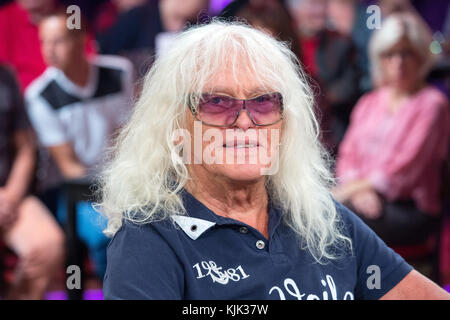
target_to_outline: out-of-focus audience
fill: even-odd
[[[368,55],[368,46],[371,34],[373,29],[367,27],[367,17],[366,9],[360,0],[329,0],[328,9],[329,26],[342,35],[346,36],[351,39],[356,49],[356,60],[359,73],[359,89],[362,94],[368,91],[372,88],[372,84],[370,76],[370,65]]]
[[[38,32],[38,26],[44,16],[62,9],[62,8],[57,0],[14,0],[0,8],[0,62],[11,66],[17,74],[20,83],[20,87],[23,93],[29,84],[45,70],[46,65],[41,53]],[[95,47],[92,41],[88,41],[86,47],[87,52],[95,52]]]
[[[30,84],[25,93],[28,114],[41,144],[50,154],[63,178],[72,179],[95,175],[101,165],[104,153],[114,134],[126,120],[130,113],[133,93],[132,64],[123,58],[108,56],[92,56],[88,58],[85,53],[86,32],[84,28],[71,30],[66,27],[66,16],[64,12],[47,15],[40,23],[39,30],[43,57],[48,67],[43,74]],[[102,279],[106,266],[105,250],[108,240],[103,234],[104,221],[89,202],[82,202],[77,205],[78,235],[88,247],[90,255],[95,264],[96,273]],[[58,218],[63,224],[66,218],[65,201],[61,198],[58,207]]]
[[[38,76],[47,68],[40,52],[40,46],[38,34],[38,25],[44,15],[48,14],[56,9],[57,3],[55,0],[17,0],[9,3],[0,8],[0,45],[0,62],[9,64],[13,67],[18,76],[22,91]]]
[[[437,217],[441,212],[440,188],[443,182],[441,178],[444,163],[448,155],[450,121],[448,101],[442,93],[424,82],[425,77],[431,65],[432,59],[429,49],[430,37],[427,31],[413,14],[406,13],[392,15],[386,19],[381,29],[375,32],[370,44],[370,52],[373,73],[380,87],[362,97],[352,113],[350,126],[340,147],[337,159],[337,175],[340,185],[335,191],[335,196],[349,206],[391,246],[422,243],[436,229]]]
[[[166,51],[175,34],[183,29],[187,23],[193,24],[207,16],[208,0],[162,0],[158,1],[140,0],[114,0],[103,5],[107,9],[100,14],[99,21],[110,21],[98,27],[97,38],[100,52],[104,54],[117,54],[129,58],[135,66],[135,73],[138,78],[144,76],[152,62],[154,54]]]
[[[302,53],[301,60],[307,72],[318,82],[320,89],[320,108],[324,141],[330,150],[334,151],[341,140],[347,126],[350,113],[360,94],[359,85],[360,72],[357,66],[357,59],[355,47],[350,38],[330,30],[327,26],[327,16],[328,0],[289,0],[288,4],[293,15],[299,36]]]
[[[40,299],[44,297],[45,292],[54,276],[63,267],[64,251],[64,234],[47,208],[35,197],[29,194],[33,177],[36,158],[34,140],[24,107],[22,96],[15,78],[9,69],[0,65],[0,208],[0,241],[9,247],[17,256],[19,260],[14,271],[14,278],[8,291],[2,293],[6,299]]]
[[[261,29],[279,40],[289,43],[291,50],[296,54],[299,59],[301,58],[301,49],[298,34],[294,26],[294,23],[290,13],[286,6],[281,2],[276,0],[262,1],[236,0],[224,9],[220,17],[227,19],[234,17],[245,21],[254,27]]]
[[[67,210],[62,186],[67,180],[85,177],[95,178],[115,133],[130,115],[133,97],[139,94],[140,81],[158,55],[164,55],[179,31],[192,24],[208,22],[214,12],[224,19],[235,17],[265,31],[289,45],[310,77],[316,96],[317,112],[322,130],[322,140],[336,161],[337,187],[332,191],[336,198],[351,208],[391,246],[423,242],[438,228],[439,216],[450,208],[444,207],[440,192],[444,183],[441,168],[448,159],[450,118],[448,99],[440,92],[450,93],[450,32],[450,5],[446,6],[447,22],[441,31],[429,26],[430,10],[423,16],[424,1],[393,0],[104,0],[97,2],[58,0],[8,0],[0,3],[0,266],[2,262],[2,244],[12,249],[19,258],[14,280],[5,298],[42,298],[57,271],[62,269],[64,254],[64,235],[59,225],[65,225]],[[105,222],[88,201],[76,205],[79,238],[86,244],[98,278],[103,278],[106,262],[105,249],[109,240],[101,233]],[[78,4],[84,10],[81,29],[69,30],[66,25],[68,4]],[[366,21],[372,13],[365,10],[371,3],[379,6],[381,28],[370,29]],[[445,2],[439,1],[439,10],[444,12]]]

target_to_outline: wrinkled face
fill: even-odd
[[[417,51],[408,39],[403,38],[389,49],[381,54],[381,63],[382,73],[386,84],[401,90],[408,90],[414,87],[420,79],[420,70],[423,60]]]
[[[73,61],[79,61],[79,57],[84,53],[84,41],[83,36],[70,34],[67,28],[65,19],[61,17],[55,16],[44,20],[39,27],[39,35],[41,43],[41,50],[44,60],[47,65],[56,67],[57,68],[63,70],[67,69]]]
[[[188,124],[187,129],[192,137],[191,144],[191,156],[198,164],[187,165],[192,176],[210,179],[223,179],[236,182],[250,182],[265,179],[266,175],[275,174],[277,170],[278,145],[282,135],[282,122],[281,115],[274,113],[264,116],[265,108],[262,113],[257,112],[259,104],[269,103],[262,98],[254,100],[253,111],[241,110],[237,119],[231,116],[235,123],[224,127],[217,127],[196,121],[192,113],[188,112]],[[256,82],[252,76],[241,74],[235,79],[229,69],[225,68],[216,75],[203,91],[215,95],[244,99],[249,99],[273,92],[272,90],[264,89]],[[205,114],[199,116],[204,121],[213,121],[218,115],[212,113],[208,119]],[[271,123],[274,118],[277,122],[267,126],[258,126],[253,123],[250,115],[256,123]],[[239,101],[237,107],[242,106]]]

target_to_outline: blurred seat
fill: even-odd
[[[67,288],[68,300],[82,300],[83,296],[85,273],[89,271],[92,267],[87,258],[86,260],[86,249],[84,245],[80,240],[77,233],[76,204],[81,201],[92,201],[92,187],[94,183],[91,179],[87,178],[66,180],[63,185],[63,192],[66,200],[67,210],[67,219],[65,227],[66,237],[66,243],[67,255],[66,266],[75,265],[80,266],[81,272],[81,285],[80,289],[71,289]]]
[[[441,272],[441,259],[446,254],[441,250],[444,232],[450,232],[450,230],[446,229],[447,224],[446,221],[450,219],[450,158],[448,158],[443,165],[443,169],[441,189],[442,209],[439,222],[436,227],[436,229],[428,238],[425,242],[417,244],[404,246],[395,246],[391,248],[403,257],[403,258],[420,272],[424,273],[425,275],[438,284],[442,286],[444,285]]]

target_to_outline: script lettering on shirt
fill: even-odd
[[[201,261],[200,263],[196,263],[193,267],[197,272],[197,280],[206,277],[211,277],[212,281],[225,285],[231,280],[236,282],[250,277],[250,275],[246,274],[241,265],[240,265],[235,268],[229,268],[225,270],[223,267],[218,267],[214,261]]]
[[[286,300],[286,296],[285,291],[291,296],[301,300],[306,296],[306,300],[321,300],[320,296],[315,294],[311,294],[301,293],[295,281],[290,278],[286,278],[283,283],[284,287],[283,289],[278,286],[273,286],[269,291],[269,295],[278,293],[280,300]],[[323,279],[321,279],[321,283],[324,288],[322,295],[323,300],[338,300],[338,291],[332,276],[326,274],[326,281]],[[342,298],[344,300],[353,300],[354,296],[352,292],[346,291]]]

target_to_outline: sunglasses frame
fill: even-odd
[[[252,123],[256,126],[263,127],[272,125],[277,123],[284,119],[284,115],[283,98],[280,92],[270,92],[268,93],[262,94],[252,98],[246,99],[239,99],[229,96],[221,94],[214,94],[217,96],[225,97],[233,99],[234,101],[238,101],[243,102],[242,107],[237,113],[235,119],[231,124],[225,125],[220,125],[212,124],[205,122],[197,117],[198,111],[192,103],[191,97],[195,95],[190,95],[187,103],[190,110],[196,120],[201,122],[206,125],[216,127],[230,127],[234,125],[237,121],[242,110],[246,110],[249,117]],[[280,104],[280,119],[268,124],[257,124],[254,120],[251,114],[250,110],[246,109],[245,103],[248,101],[254,100],[263,96],[268,95],[272,95],[270,94],[275,94],[279,96]]]

